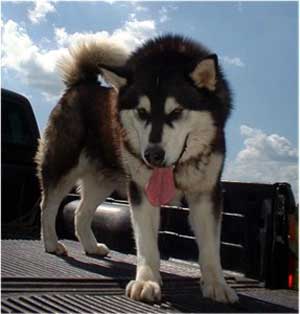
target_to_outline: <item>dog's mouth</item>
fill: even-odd
[[[151,176],[145,188],[145,192],[150,203],[154,206],[158,206],[167,204],[175,197],[176,191],[174,181],[174,177],[173,166],[166,168],[154,168],[152,172]]]
[[[188,134],[184,143],[183,148],[176,162],[168,166],[156,167],[152,167],[152,173],[150,178],[145,188],[145,192],[150,203],[154,206],[159,206],[167,204],[174,198],[176,193],[176,189],[174,179],[174,172],[178,163],[179,163],[181,158],[186,150],[187,144]]]

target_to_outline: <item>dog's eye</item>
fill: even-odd
[[[137,111],[137,113],[140,119],[143,120],[147,120],[149,117],[149,113],[143,108],[138,108]]]
[[[183,110],[184,109],[180,107],[176,107],[178,108],[175,108],[172,112],[168,114],[169,119],[172,120],[176,120],[180,118],[182,114]]]

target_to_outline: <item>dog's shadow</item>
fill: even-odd
[[[191,278],[175,274],[168,273],[161,271],[163,281],[162,298],[162,302],[153,309],[158,307],[162,310],[168,312],[197,313],[201,312],[212,313],[243,313],[247,312],[262,313],[275,312],[298,313],[289,308],[263,301],[244,295],[239,295],[240,299],[240,303],[228,305],[212,301],[203,297],[201,291],[199,284],[199,278]],[[83,261],[71,256],[61,256],[62,259],[71,266],[95,274],[100,275],[99,279],[111,279],[118,283],[120,289],[125,289],[127,283],[135,277],[136,266],[124,261],[116,261],[109,257],[100,257],[96,255],[87,255],[91,261]],[[95,262],[91,262],[94,258]]]
[[[89,262],[83,261],[71,256],[60,256],[64,261],[71,266],[95,274],[99,275],[106,278],[115,279],[121,278],[124,279],[134,276],[135,272],[135,265],[129,264],[129,263],[111,260],[110,257],[101,257],[97,255],[88,254],[87,256],[91,259],[94,259],[100,261],[100,263],[94,263],[90,261]],[[104,279],[100,277],[99,279]]]

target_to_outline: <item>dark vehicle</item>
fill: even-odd
[[[287,288],[295,275],[291,268],[288,237],[289,215],[296,210],[294,198],[288,183],[256,184],[232,182],[223,182],[224,204],[221,250],[222,262],[226,279],[230,285],[236,289],[240,298],[240,304],[228,305],[222,304],[203,298],[199,285],[200,274],[197,263],[197,247],[187,221],[189,210],[183,202],[182,207],[162,206],[161,211],[161,224],[159,242],[162,257],[161,270],[164,283],[162,303],[153,305],[137,302],[125,297],[124,289],[128,281],[133,278],[135,270],[135,250],[130,222],[129,206],[127,202],[114,195],[98,207],[93,222],[93,229],[98,240],[107,244],[112,250],[109,256],[104,258],[84,255],[74,235],[73,216],[80,197],[75,193],[71,193],[61,204],[56,226],[59,235],[67,245],[70,256],[60,257],[45,253],[40,238],[40,228],[39,191],[35,174],[35,166],[33,160],[39,135],[38,129],[29,101],[21,95],[2,89],[2,270],[2,313],[57,313],[130,312],[134,313],[151,312],[157,313],[178,312],[248,312],[265,313],[286,312],[290,313],[298,311],[298,292]]]
[[[40,226],[39,223],[39,210],[37,202],[39,197],[39,189],[38,182],[35,175],[36,170],[33,160],[37,147],[37,141],[39,137],[39,130],[29,101],[24,97],[8,90],[2,89],[1,96],[2,101],[1,105],[2,121],[1,120],[2,160],[1,168],[2,176],[2,238],[6,237],[9,235],[15,236],[33,233],[38,234]]]

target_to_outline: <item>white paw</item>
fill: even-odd
[[[101,256],[107,256],[110,251],[108,247],[104,244],[100,243],[98,243],[96,247],[92,250],[86,251],[87,254],[93,254]]]
[[[133,280],[128,283],[128,284],[126,288],[126,295],[130,298],[134,300],[147,302],[151,303],[158,302],[161,300],[161,290],[160,286],[157,282],[153,281],[139,281]]]
[[[63,244],[59,242],[57,242],[55,246],[52,248],[45,247],[47,248],[45,249],[47,253],[55,254],[61,256],[67,256],[68,254],[67,250]]]
[[[225,283],[221,282],[216,281],[212,282],[204,283],[201,284],[202,288],[202,292],[204,297],[209,298],[215,301],[225,303],[233,303],[238,302],[239,299],[235,291],[224,282]]]

